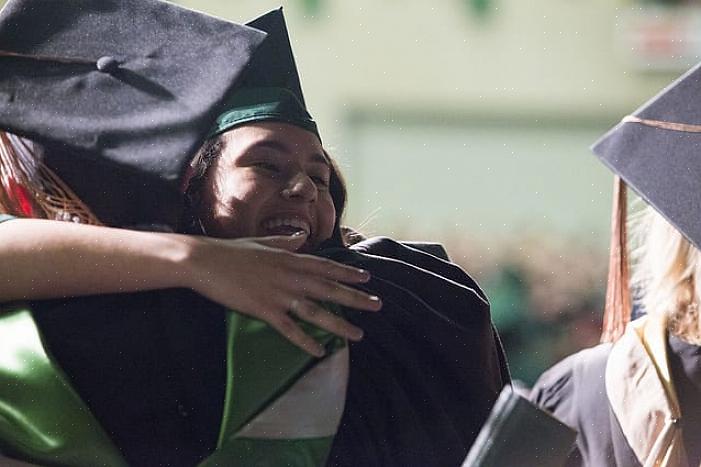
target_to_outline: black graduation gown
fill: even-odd
[[[334,260],[370,270],[372,278],[366,289],[383,298],[383,309],[378,313],[347,312],[347,319],[365,330],[364,340],[350,345],[350,377],[345,411],[329,460],[329,466],[460,466],[502,388],[509,380],[503,352],[490,319],[488,302],[479,287],[462,269],[436,256],[385,238],[375,238],[348,249],[327,252]]]
[[[94,296],[33,303],[34,316],[49,351],[67,375],[73,386],[130,465],[139,467],[168,466],[193,467],[215,449],[223,410],[226,370],[225,357],[225,316],[222,308],[190,291],[174,289],[144,293]]]
[[[345,310],[347,318],[365,330],[365,339],[350,346],[351,370],[344,416],[330,456],[329,465],[436,466],[460,465],[508,376],[502,350],[490,320],[488,303],[476,283],[458,267],[437,257],[387,239],[379,239],[356,246],[356,251],[344,248],[329,249],[323,254],[341,262],[369,269],[373,278],[365,288],[383,298],[383,311],[376,313]],[[187,290],[168,290],[145,293],[99,296],[35,302],[35,317],[49,349],[79,393],[132,466],[193,466],[213,451],[220,425],[225,385],[225,349],[224,316],[222,308]]]
[[[531,393],[531,400],[548,410],[565,423],[579,431],[575,448],[569,457],[567,466],[592,466],[641,467],[640,463],[627,441],[607,398],[604,375],[612,344],[602,344],[595,347],[581,351],[567,358],[544,373],[536,383]],[[701,348],[686,343],[673,336],[668,336],[669,364],[682,414],[681,421],[685,447],[690,465],[700,465],[701,458]]]

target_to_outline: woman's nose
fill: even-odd
[[[312,201],[316,200],[317,194],[317,188],[315,182],[306,174],[302,173],[298,173],[289,179],[286,186],[282,191],[283,197],[291,199],[296,198],[302,199],[306,201]]]

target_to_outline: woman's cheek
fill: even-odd
[[[326,194],[318,205],[319,207],[317,214],[319,221],[319,226],[320,230],[323,234],[324,240],[330,238],[333,232],[333,229],[335,222],[336,213],[334,204],[331,198],[330,194]]]

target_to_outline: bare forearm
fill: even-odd
[[[6,457],[0,454],[0,464],[4,467],[39,467],[38,465],[25,462]]]
[[[144,232],[33,219],[17,219],[0,224],[0,301],[49,298],[105,293],[126,292],[185,286],[185,265],[189,252],[191,238],[182,235]]]
[[[33,219],[17,219],[0,223],[0,302],[25,299],[36,299],[137,291],[176,287],[186,287],[223,306],[265,321],[299,347],[316,356],[323,355],[323,348],[300,328],[288,314],[292,307],[297,317],[343,337],[356,340],[363,334],[361,330],[319,306],[316,302],[325,301],[362,310],[377,311],[381,306],[380,300],[352,287],[370,279],[367,272],[322,258],[294,253],[306,242],[306,236],[278,236],[259,238],[222,239],[174,234],[143,232]]]

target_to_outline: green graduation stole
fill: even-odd
[[[326,347],[328,357],[318,361],[283,338],[267,324],[236,313],[230,313],[227,318],[227,382],[223,420],[217,450],[199,467],[232,466],[281,466],[300,467],[324,465],[342,416],[348,379],[349,361],[348,349],[343,340],[329,333],[304,323],[299,323],[305,331]]]
[[[45,465],[66,465],[79,467],[103,464],[109,467],[127,466],[120,453],[69,383],[65,375],[46,353],[34,320],[27,308],[5,309],[0,317],[0,451],[15,458]]]
[[[343,340],[317,328],[302,323],[303,328],[326,347],[328,356],[319,361],[294,346],[263,322],[232,312],[227,315],[227,382],[224,411],[217,450],[201,463],[199,467],[270,466],[285,465],[297,467],[311,467],[324,465],[343,412],[348,374],[348,349]],[[45,465],[122,467],[127,465],[121,454],[70,384],[66,376],[46,351],[30,310],[25,306],[0,309],[0,451],[14,458]]]

